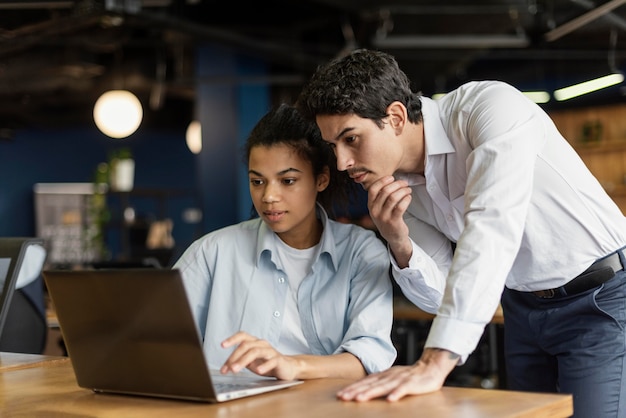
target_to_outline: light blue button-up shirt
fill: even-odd
[[[349,352],[358,358],[368,373],[381,371],[391,366],[396,357],[396,351],[390,338],[393,318],[392,289],[389,273],[389,261],[385,247],[373,232],[352,224],[344,224],[330,220],[319,205],[317,214],[324,226],[319,248],[312,266],[312,271],[303,280],[298,290],[297,301],[303,332],[311,352],[302,354],[326,355]],[[210,367],[220,368],[234,349],[223,349],[219,343],[239,331],[244,331],[277,347],[283,324],[283,313],[289,290],[288,281],[277,256],[273,232],[261,219],[252,219],[211,232],[194,242],[173,266],[181,271],[192,310],[204,340],[204,348]]]

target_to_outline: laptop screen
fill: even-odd
[[[4,286],[6,282],[6,279],[11,260],[10,258],[1,258],[0,256],[0,294],[1,296],[4,292]]]

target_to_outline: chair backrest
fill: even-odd
[[[0,302],[0,336],[2,336],[9,313],[10,308],[16,289],[20,272],[24,266],[24,260],[29,246],[34,245],[44,248],[44,240],[40,238],[24,237],[0,237],[0,283],[1,287]]]

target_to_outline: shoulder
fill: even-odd
[[[256,245],[260,222],[255,219],[223,227],[207,233],[193,242],[184,252],[176,264],[177,267],[182,267],[186,265],[197,263],[201,260],[208,262],[217,258],[219,253],[221,258],[227,258],[234,255],[240,255],[253,250],[254,246]]]
[[[466,126],[470,128],[478,126],[486,126],[498,121],[498,125],[516,126],[520,121],[528,120],[538,113],[539,108],[518,89],[502,81],[489,80],[470,82],[462,85],[436,101],[443,120],[455,128],[459,126]]]
[[[352,223],[346,223],[330,220],[327,222],[327,228],[333,236],[337,244],[347,242],[353,245],[370,245],[377,248],[382,248],[384,251],[384,245],[374,231]]]
[[[252,237],[256,237],[258,233],[261,221],[257,219],[252,219],[236,224],[225,226],[210,232],[199,238],[194,244],[202,247],[219,245],[220,246],[237,243]]]
[[[476,81],[466,83],[442,97],[438,102],[439,106],[443,108],[450,107],[465,111],[476,110],[484,110],[489,109],[497,111],[506,111],[521,105],[526,106],[532,103],[522,92],[511,85],[502,81],[492,80]]]

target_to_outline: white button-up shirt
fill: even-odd
[[[396,176],[408,180],[414,196],[405,216],[413,243],[413,254],[408,268],[401,269],[392,261],[394,277],[406,296],[421,308],[437,314],[425,346],[443,348],[466,357],[473,351],[499,303],[504,286],[521,291],[541,290],[561,286],[583,271],[597,259],[626,245],[626,222],[622,213],[542,109],[509,85],[494,81],[469,82],[436,101],[422,97],[426,154],[425,175]],[[457,243],[454,253],[451,243]]]

